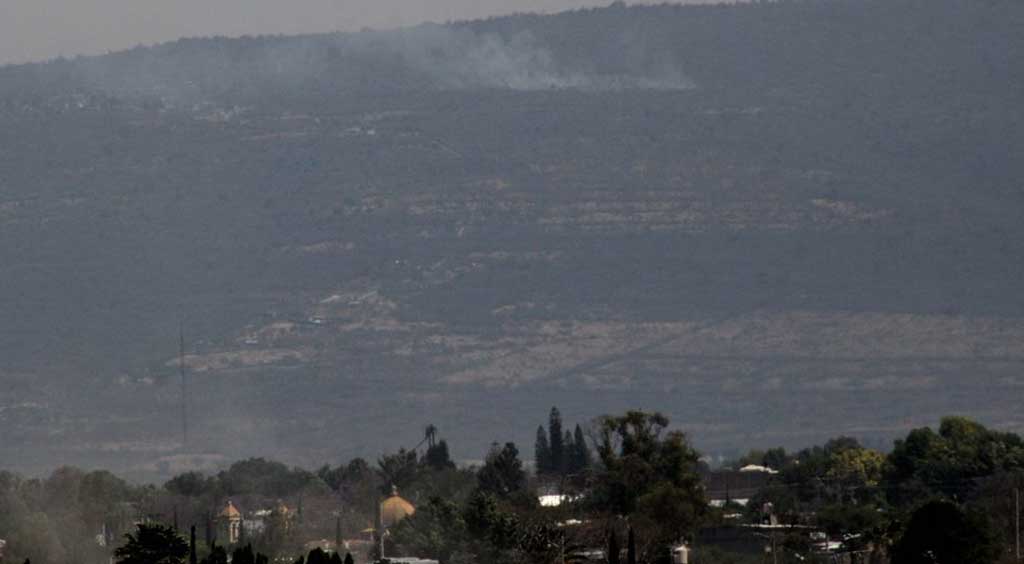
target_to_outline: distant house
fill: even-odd
[[[319,549],[325,552],[331,553],[338,552],[340,553],[339,548],[334,541],[326,539],[319,539],[304,543],[303,547],[303,551],[307,553],[316,549]]]
[[[765,473],[770,475],[774,475],[780,473],[775,470],[768,467],[759,465],[749,464],[739,469],[739,472],[748,473],[754,472],[755,473]]]
[[[538,496],[538,502],[541,507],[558,507],[565,503],[573,501],[577,498],[572,496],[555,494],[549,494],[547,495],[542,495]]]
[[[672,548],[672,564],[690,564],[692,550],[689,546],[682,544]]]
[[[711,506],[721,508],[731,504],[745,506],[762,488],[766,486],[774,475],[773,473],[750,469],[746,470],[742,469],[738,470],[724,469],[706,472],[702,476],[705,492]]]
[[[217,519],[218,535],[227,540],[227,544],[235,544],[239,542],[241,536],[242,520],[242,513],[233,505],[232,501],[228,500],[225,506],[219,514]]]
[[[297,512],[286,506],[282,500],[278,500],[273,507],[256,510],[248,514],[242,522],[242,528],[246,536],[254,537],[265,533],[269,530],[288,531],[291,527]]]

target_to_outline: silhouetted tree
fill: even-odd
[[[228,564],[228,554],[224,547],[214,544],[210,550],[210,554],[201,561],[201,564]]]
[[[572,465],[571,472],[576,473],[580,472],[588,468],[591,464],[591,455],[588,447],[581,427],[577,424],[574,431]]]
[[[607,564],[620,564],[620,548],[615,530],[613,528],[608,536],[607,557]]]
[[[500,450],[497,443],[493,444],[483,466],[478,473],[478,487],[480,491],[494,495],[500,498],[507,498],[525,488],[526,476],[522,468],[522,463],[518,456],[518,450],[513,442],[508,442]]]
[[[564,438],[560,411],[556,407],[552,407],[549,417],[549,439],[550,467],[552,472],[562,472],[565,459]]]
[[[442,439],[428,448],[424,458],[426,464],[431,468],[436,470],[451,469],[455,468],[455,464],[450,457],[449,448],[446,440]]]
[[[126,543],[114,551],[118,564],[182,564],[189,553],[189,545],[177,535],[173,528],[162,525],[151,525],[139,524],[134,535],[130,533],[126,535]]]

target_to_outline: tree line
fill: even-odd
[[[469,564],[475,562],[553,564],[593,557],[595,549],[608,564],[667,564],[671,548],[683,543],[696,549],[701,564],[757,562],[756,555],[726,552],[707,539],[707,532],[740,525],[783,524],[771,541],[782,563],[818,559],[808,530],[820,531],[842,542],[842,550],[897,564],[929,562],[1011,563],[1016,525],[1012,493],[1024,487],[1024,442],[1019,435],[991,429],[963,417],[944,417],[937,428],[913,429],[886,454],[863,446],[853,437],[839,437],[792,453],[780,448],[752,451],[729,465],[760,464],[777,472],[745,506],[728,499],[722,507],[710,505],[705,481],[712,471],[689,441],[663,414],[631,411],[600,417],[578,429],[591,459],[578,482],[561,481],[567,493],[558,507],[541,506],[538,496],[550,486],[551,466],[531,473],[515,442],[494,443],[480,465],[461,469],[449,458],[447,443],[429,437],[426,447],[381,455],[373,465],[362,459],[309,471],[261,459],[242,460],[215,474],[183,473],[161,486],[133,486],[110,474],[61,468],[44,481],[0,473],[0,537],[8,540],[7,561],[46,564],[106,562],[112,554],[118,563],[206,564],[283,562],[347,564],[342,539],[374,524],[378,503],[395,487],[416,505],[417,512],[394,525],[367,556],[403,554],[436,559],[445,564]],[[292,505],[294,524],[273,534],[270,529],[246,535],[236,543],[197,533],[227,496],[250,509],[279,496]],[[303,550],[303,540],[334,537],[337,551]],[[552,409],[545,437],[561,428],[560,413]]]

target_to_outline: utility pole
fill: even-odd
[[[1014,488],[1015,510],[1015,551],[1016,559],[1019,563],[1021,560],[1021,531],[1020,518],[1021,514],[1020,505],[1020,488]]]
[[[188,402],[185,360],[185,345],[183,331],[183,322],[179,321],[179,363],[181,395],[182,442],[183,449],[188,449]]]

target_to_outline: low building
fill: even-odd
[[[677,546],[672,549],[672,564],[690,564],[692,550],[688,545],[683,544]]]
[[[772,475],[778,474],[778,471],[765,466],[750,464],[739,469],[739,472],[746,473],[762,473]]]
[[[702,479],[706,495],[712,507],[725,508],[731,505],[740,506],[745,506],[765,487],[770,483],[774,474],[762,471],[721,469],[702,473]]]

